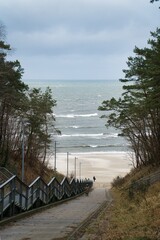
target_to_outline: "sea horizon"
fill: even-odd
[[[99,118],[105,113],[97,110],[98,108],[104,100],[110,99],[112,97],[118,98],[121,94],[122,90],[122,83],[118,80],[86,80],[88,81],[80,80],[53,80],[51,79],[47,80],[27,80],[25,83],[29,85],[32,89],[34,87],[44,89],[49,86],[52,90],[53,98],[57,101],[57,105],[54,109],[54,115],[56,119],[55,127],[61,131],[61,135],[55,136],[51,131],[52,139],[51,150],[55,151],[54,150],[54,143],[56,140],[57,152],[61,153],[70,152],[80,152],[84,153],[91,152],[125,152],[127,148],[127,144],[124,138],[119,136],[119,131],[113,128],[105,128],[106,119]]]

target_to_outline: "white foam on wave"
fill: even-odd
[[[72,125],[74,126],[66,126],[63,128],[67,129],[71,129],[69,128],[74,129],[78,129],[83,127],[76,125]]]
[[[102,138],[104,139],[107,138],[105,139],[110,138],[117,138],[118,136],[118,134],[116,133],[107,134],[101,133],[93,134],[95,133],[91,134],[93,133],[90,134],[80,133],[77,133],[73,134],[64,134],[57,136],[61,138],[64,137],[93,137],[97,139],[102,139]],[[81,127],[78,126],[73,126],[75,127],[71,126],[76,129]]]
[[[85,134],[81,133],[83,134],[64,134],[57,136],[60,137],[98,137],[103,136],[103,133],[95,134]]]
[[[80,125],[82,126],[78,125],[73,125],[69,126],[62,127],[65,129],[92,129],[90,128],[94,129],[97,129],[99,127],[95,126],[86,126]]]
[[[91,148],[96,148],[100,146],[97,145],[90,145]]]
[[[83,117],[94,117],[98,116],[98,113],[92,113],[90,114],[60,114],[54,115],[58,118],[68,118]]]
[[[72,126],[70,127],[76,129],[80,128],[80,126],[79,126],[74,125]]]
[[[103,139],[112,138],[117,138],[118,137],[118,133],[111,133],[109,134],[105,134],[98,136],[94,136],[98,139],[103,138]]]
[[[104,134],[105,137],[110,138],[117,138],[118,137],[118,133],[111,133],[109,134]]]

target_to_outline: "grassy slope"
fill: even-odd
[[[124,183],[117,187],[112,188],[112,192],[114,201],[110,209],[106,209],[106,211],[101,214],[94,224],[90,225],[88,229],[89,239],[114,240],[121,240],[119,239],[128,240],[156,240],[160,239],[160,183],[157,183],[149,187],[146,192],[138,191],[134,192],[134,197],[130,198],[128,187],[131,181],[138,179],[143,176],[155,170],[149,168],[145,168],[140,170],[135,170],[124,178]]]
[[[32,165],[25,163],[24,171],[25,175],[24,177],[25,183],[29,185],[32,181],[33,181],[39,176],[41,176],[43,180],[47,183],[54,177],[60,182],[61,182],[64,177],[65,176],[58,172],[56,172],[51,168],[37,160],[36,162],[35,160],[33,164],[32,162]],[[10,163],[10,165],[6,167],[12,172],[12,173],[16,175],[21,179],[21,161],[20,163],[14,160],[13,159]]]

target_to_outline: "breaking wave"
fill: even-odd
[[[89,137],[98,139],[105,138],[117,138],[118,136],[118,134],[117,133],[107,134],[102,133],[92,134],[78,133],[74,133],[76,134],[64,134],[57,136],[61,138],[64,137]]]
[[[58,118],[69,118],[84,117],[94,117],[98,116],[98,113],[93,113],[89,114],[59,114],[55,115],[57,119]]]
[[[103,136],[103,133],[95,134],[87,134],[81,133],[83,134],[63,134],[58,136],[61,137],[98,137]]]

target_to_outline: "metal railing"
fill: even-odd
[[[0,167],[0,185],[7,180],[13,176],[13,174],[5,168],[4,167]]]
[[[27,211],[34,208],[54,202],[77,195],[85,191],[86,185],[92,188],[93,182],[90,180],[77,180],[73,179],[70,181],[65,177],[60,184],[54,177],[47,185],[40,176],[32,182],[29,186],[23,182],[15,175],[10,174],[7,180],[0,183],[0,221],[5,217],[12,216],[20,212]],[[1,168],[0,171],[1,173]]]
[[[159,181],[160,181],[160,170],[156,171],[156,172],[142,178],[136,181],[138,183],[145,183],[151,185]]]
[[[131,193],[135,190],[137,190],[146,191],[148,187],[152,185],[157,182],[160,182],[160,170],[155,171],[157,172],[151,173],[151,174],[141,178],[137,180],[131,182],[131,183],[127,189],[129,189],[130,194]]]

